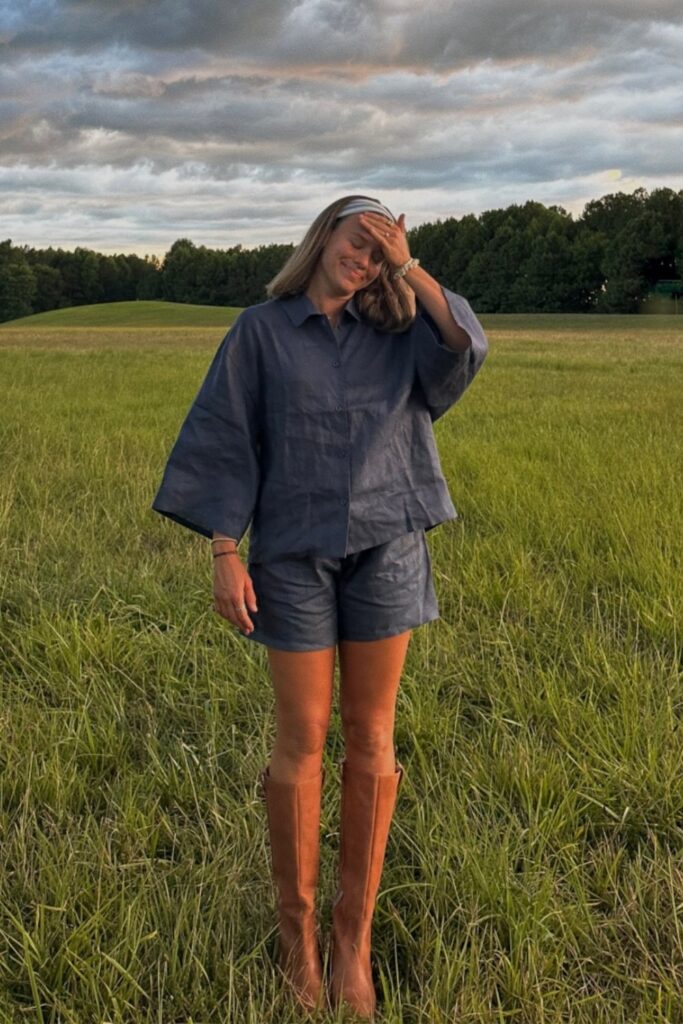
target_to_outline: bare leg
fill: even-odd
[[[316,776],[321,770],[323,752],[331,715],[336,648],[332,647],[317,651],[293,652],[268,647],[269,667],[275,694],[276,737],[270,761],[271,776],[281,782],[296,782]]]
[[[340,711],[343,725],[346,759],[351,766],[364,771],[387,774],[394,771],[394,742],[393,737],[396,699],[412,629],[398,635],[373,642],[341,641],[339,645],[340,667]]]
[[[261,774],[268,818],[273,874],[278,896],[279,932],[279,963],[300,1004],[309,1010],[319,1004],[323,994],[322,967],[317,930],[315,906],[319,870],[320,816],[323,779],[322,755],[330,717],[336,648],[332,647],[322,651],[290,652],[268,647],[269,665],[276,698],[276,740],[270,762]]]
[[[346,755],[342,768],[340,838],[339,887],[333,903],[331,993],[334,1006],[344,1003],[366,1019],[373,1016],[376,1002],[371,969],[371,930],[376,898],[382,872],[385,850],[403,768],[396,762],[393,738],[396,697],[411,630],[400,635],[373,642],[340,642],[341,687],[340,696]]]

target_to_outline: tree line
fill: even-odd
[[[653,307],[653,296],[683,294],[683,192],[661,187],[649,193],[641,187],[631,194],[619,192],[588,202],[577,220],[560,205],[545,206],[535,201],[425,224],[407,231],[411,251],[440,283],[466,296],[478,312],[577,312],[630,313]],[[293,251],[295,245],[275,244],[246,249],[239,245],[226,249],[210,249],[183,238],[176,240],[162,259],[123,254],[105,255],[80,246],[73,251],[56,248],[39,249],[12,245],[10,238],[0,243],[0,322],[47,310],[93,303],[148,299],[222,306],[246,306],[265,300],[265,286]]]

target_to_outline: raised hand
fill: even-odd
[[[397,223],[393,224],[380,214],[367,211],[359,214],[359,221],[364,231],[371,236],[381,248],[385,258],[395,270],[411,258],[406,235],[405,220],[405,213],[400,215]]]

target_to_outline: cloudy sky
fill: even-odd
[[[92,247],[102,252],[164,253],[179,236],[213,247],[299,241],[311,218],[332,199],[355,191],[376,196],[407,218],[408,226],[533,199],[580,214],[586,201],[611,192],[663,186],[683,189],[683,2],[677,0],[188,0],[0,0],[0,236],[18,244]]]

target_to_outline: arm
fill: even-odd
[[[415,292],[416,297],[435,322],[438,328],[444,344],[455,352],[461,353],[466,352],[471,345],[471,337],[455,320],[440,284],[425,270],[420,265],[406,272],[404,279]]]
[[[465,353],[471,344],[470,334],[455,320],[441,286],[424,268],[417,266],[404,273],[404,280],[414,291],[417,299],[432,318],[437,326],[444,344],[454,352]],[[411,259],[405,232],[405,215],[401,214],[398,222],[386,238],[387,222],[381,215],[368,212],[360,215],[364,228],[381,247],[388,261],[394,270]]]
[[[222,341],[185,419],[169,456],[160,486],[152,505],[155,511],[209,538],[219,534],[237,543],[246,531],[256,503],[260,479],[258,382],[252,359],[248,358],[248,331],[243,313]]]
[[[433,422],[440,417],[459,400],[478,372],[488,352],[488,342],[482,327],[466,299],[442,286],[422,268],[416,267],[403,274],[409,285],[414,291],[419,309],[411,330],[417,377]],[[405,231],[405,217],[402,213],[397,224],[389,225],[386,219],[375,213],[361,213],[363,228],[380,246],[388,262],[396,269],[408,261],[410,257]]]

